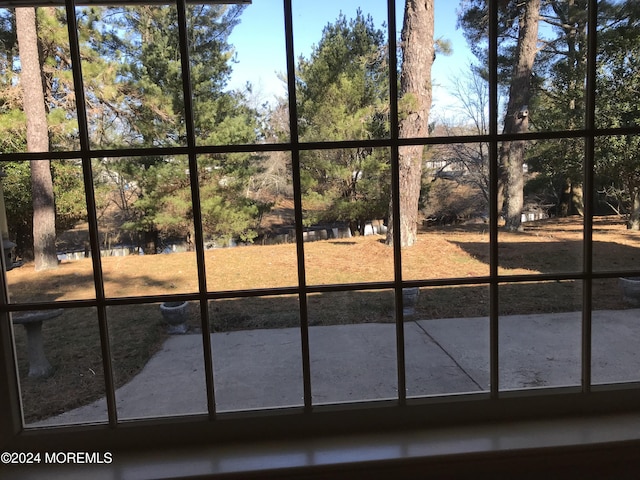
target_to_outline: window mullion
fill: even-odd
[[[396,32],[396,20],[395,1],[387,0],[389,72],[390,129],[391,149],[391,182],[392,202],[394,277],[394,299],[396,326],[396,347],[397,365],[398,399],[401,405],[406,404],[406,375],[405,352],[404,323],[402,297],[402,265],[400,237],[399,166],[399,149],[398,145],[399,131],[398,108],[398,70]]]
[[[584,171],[584,191],[589,193],[584,198],[583,259],[583,271],[585,275],[583,286],[582,330],[582,388],[584,393],[591,392],[592,322],[592,310],[593,236],[593,196],[590,192],[594,191],[595,121],[596,91],[597,27],[597,0],[589,0],[588,4],[587,49],[587,68],[585,108],[585,123],[587,134],[585,140]]]
[[[113,429],[117,424],[117,411],[115,393],[115,387],[106,309],[103,272],[100,251],[100,245],[95,195],[93,185],[93,176],[91,162],[89,133],[85,97],[77,24],[75,0],[66,0],[66,10],[71,59],[80,143],[89,230],[89,237],[92,256],[93,272],[96,294],[97,312],[99,327],[102,358],[104,373],[109,424]]]
[[[488,41],[489,51],[489,124],[490,198],[490,294],[490,337],[489,341],[490,349],[490,392],[492,398],[497,398],[499,389],[499,296],[498,273],[498,220],[500,212],[498,210],[498,179],[499,175],[498,156],[498,31],[498,9],[497,0],[490,0],[489,5],[489,37]]]
[[[305,410],[310,411],[312,407],[312,401],[309,334],[305,264],[303,236],[303,224],[301,184],[300,173],[300,151],[297,114],[296,79],[292,11],[292,0],[284,0],[285,34],[286,48],[287,78],[289,105],[289,120],[291,149],[292,177],[294,196],[296,243],[298,276],[301,338],[303,377],[304,404]]]
[[[196,150],[195,125],[188,39],[187,8],[185,0],[177,0],[177,14],[179,37],[184,108],[192,205],[195,239],[196,259],[198,275],[200,318],[204,357],[205,380],[209,418],[214,419],[216,414],[215,389],[211,335],[208,307],[205,258],[204,253],[204,238],[203,234],[198,171]]]

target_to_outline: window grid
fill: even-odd
[[[299,297],[304,401],[304,411],[308,413],[314,409],[312,394],[307,296],[311,293],[347,291],[394,289],[396,326],[398,406],[407,406],[402,289],[410,286],[489,285],[490,313],[490,400],[510,398],[514,393],[501,391],[499,381],[499,284],[507,282],[512,283],[549,280],[580,280],[583,284],[581,393],[587,395],[595,391],[591,384],[591,322],[592,280],[599,278],[611,278],[640,272],[593,272],[593,197],[585,194],[582,271],[571,274],[541,274],[501,276],[498,272],[498,216],[497,203],[499,142],[522,139],[585,138],[584,180],[586,193],[592,191],[594,176],[595,139],[599,136],[640,133],[640,128],[595,129],[595,93],[597,41],[597,0],[589,0],[589,44],[587,66],[585,131],[535,132],[518,135],[503,135],[498,133],[498,69],[497,0],[490,2],[489,57],[489,134],[483,136],[398,139],[397,60],[395,55],[389,55],[391,131],[390,139],[373,140],[301,143],[298,136],[292,0],[284,0],[285,29],[289,106],[290,142],[285,144],[196,146],[186,26],[186,0],[177,0],[187,140],[187,147],[104,150],[90,148],[74,1],[66,0],[66,5],[81,146],[80,152],[65,152],[6,154],[0,156],[1,161],[82,158],[92,252],[99,252],[98,227],[91,169],[91,157],[136,157],[152,154],[186,154],[189,160],[198,274],[198,293],[178,295],[152,295],[134,298],[109,298],[105,296],[100,254],[92,255],[96,299],[30,304],[10,304],[6,295],[6,277],[0,305],[3,313],[29,310],[97,306],[110,428],[119,427],[117,415],[106,311],[108,306],[150,303],[175,299],[199,301],[204,355],[209,420],[216,419],[215,384],[209,322],[209,301],[213,299],[295,294]],[[290,151],[292,158],[298,275],[298,285],[294,287],[226,291],[209,291],[207,287],[199,187],[197,180],[197,155],[205,153],[249,152]],[[344,285],[307,285],[305,274],[300,173],[300,151],[316,149],[347,148],[356,146],[390,147],[391,158],[394,234],[394,280],[389,282],[355,283]],[[455,143],[488,142],[490,151],[490,269],[488,277],[456,278],[432,280],[404,281],[402,277],[402,257],[399,238],[400,226],[398,155],[400,145],[420,145]],[[387,0],[389,52],[396,52],[395,0]],[[412,398],[411,404],[429,403],[441,400]],[[532,397],[532,392],[515,392],[516,396]],[[464,396],[480,398],[486,395],[469,393]],[[4,315],[3,329],[9,325],[8,316]],[[550,394],[563,389],[545,388]],[[638,388],[632,383],[618,388]],[[601,391],[613,388],[605,385],[596,390]],[[15,373],[9,381],[18,382]]]

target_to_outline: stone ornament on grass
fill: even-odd
[[[65,311],[62,309],[55,309],[53,310],[30,311],[24,312],[16,312],[12,314],[12,319],[14,324],[20,324],[24,326],[27,334],[27,345],[29,365],[29,377],[41,378],[50,376],[53,372],[53,368],[45,356],[42,334],[42,322],[59,316]]]
[[[635,307],[640,307],[640,277],[620,277],[619,280],[619,285],[624,301],[628,304]]]
[[[166,302],[161,304],[160,307],[161,312],[164,319],[168,325],[168,334],[183,334],[187,333],[188,328],[186,324],[188,317],[188,302],[184,301],[183,302],[177,301],[179,302]]]

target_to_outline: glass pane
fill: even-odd
[[[640,24],[636,15],[633,11],[631,4],[623,6],[622,2],[613,2],[618,4],[612,12],[603,1],[602,6],[598,11],[600,18],[597,37],[598,45],[597,58],[596,121],[596,127],[601,128],[613,127],[614,128],[638,126],[640,121],[637,105],[638,88],[640,87],[640,65],[637,60],[640,56]]]
[[[12,314],[22,401],[25,424],[29,426],[54,425],[108,421],[105,397],[105,381],[103,371],[99,333],[96,310],[92,308],[79,308],[21,312]]]
[[[297,84],[298,118],[301,141],[319,141],[385,138],[389,136],[388,110],[389,100],[386,20],[387,20],[386,4],[385,0],[351,0],[330,4],[298,0],[293,2],[293,26],[294,30]]]
[[[284,26],[283,2],[275,0],[267,0],[244,5],[213,5],[189,7],[189,28],[194,32],[190,39],[190,56],[196,131],[196,141],[199,145],[212,144],[272,143],[289,141],[289,126],[286,76],[287,72]],[[228,58],[224,71],[220,68],[221,57]]]
[[[207,406],[202,339],[200,332],[200,312],[196,302],[166,302],[161,304],[114,306],[108,308],[109,331],[111,343],[118,418],[122,419],[203,413],[207,411]]]
[[[541,140],[525,143],[525,163],[523,168],[524,178],[524,201],[522,222],[552,217],[564,218],[584,214],[583,184],[584,180],[584,159],[585,145],[583,139],[574,138]],[[512,152],[514,147],[506,148],[509,144],[513,145],[518,142],[503,142],[501,152]]]
[[[575,272],[582,269],[582,218],[574,217],[570,219],[536,222],[525,226],[525,233],[519,233],[500,231],[499,236],[499,270],[502,275],[542,273]],[[549,235],[544,238],[540,235]]]
[[[640,249],[637,247],[640,236],[637,231],[629,230],[624,219],[617,216],[594,217],[593,250],[594,270],[598,271],[627,270],[636,270],[640,269]]]
[[[390,188],[389,153],[387,149],[364,149],[355,149],[307,151],[301,155],[301,173],[303,185],[304,239],[308,244],[305,250],[307,280],[309,284],[346,283],[393,280],[393,250],[384,244],[387,229],[384,218],[388,215]]]
[[[542,8],[546,20],[539,22],[539,36],[538,43],[540,50],[536,55],[532,80],[532,97],[528,106],[530,125],[537,131],[552,131],[573,130],[585,128],[586,97],[585,92],[587,66],[588,24],[588,2],[559,2],[551,8]]]
[[[409,196],[410,188],[403,184],[400,189],[402,225],[417,225],[417,234],[415,244],[403,251],[403,279],[408,280],[440,278],[459,278],[489,275],[489,223],[488,190],[489,186],[488,169],[488,150],[486,144],[461,144],[439,145],[426,148],[426,160],[423,167],[420,197],[411,203]]]
[[[7,176],[2,181],[7,218],[9,243],[5,246],[14,248],[5,252],[12,254],[7,263],[12,269],[6,273],[11,301],[15,303],[86,299],[95,298],[95,289],[93,277],[93,267],[88,253],[89,238],[82,166],[79,160],[58,160],[54,161],[9,162],[2,165]],[[38,180],[40,194],[34,197],[31,182],[32,173]],[[37,236],[48,238],[53,241],[41,240],[34,250],[34,220],[38,230]],[[34,218],[34,202],[38,202],[37,214]],[[37,253],[37,262],[33,261]],[[49,191],[53,196],[53,203]]]
[[[504,142],[499,149],[503,163],[505,174],[504,201],[502,213],[504,221],[499,234],[499,266],[504,274],[576,272],[582,270],[583,215],[584,211],[582,161],[585,153],[582,139],[561,139],[532,142]],[[523,153],[526,161],[522,167],[509,167],[512,158],[518,160]]]
[[[227,299],[217,300],[211,303],[212,343],[212,352],[214,364],[215,391],[217,411],[227,411],[303,405],[302,352],[301,345],[298,296],[274,296]]]
[[[632,382],[640,380],[640,360],[637,353],[640,345],[640,331],[638,327],[638,317],[640,305],[640,279],[636,277],[622,277],[624,278],[601,279],[594,280],[593,293],[592,338],[592,384],[602,384],[622,382]]]
[[[640,151],[640,135],[627,135],[625,136],[605,136],[596,139],[595,182],[598,194],[595,201],[596,211],[600,216],[594,218],[594,268],[598,271],[625,270],[636,270],[640,268],[640,252],[637,247],[640,227],[640,178],[638,174],[640,163],[638,155]]]
[[[295,240],[295,225],[291,181],[291,162],[289,153],[281,152],[265,153],[238,153],[202,156],[198,158],[201,205],[208,277],[208,289],[213,290],[227,290],[280,287],[297,285],[297,258]],[[224,248],[222,247],[242,247],[246,248]]]
[[[0,9],[0,28],[3,32],[3,41],[0,50],[0,85],[2,104],[0,115],[0,151],[6,153],[27,151],[26,127],[27,123],[27,111],[35,133],[40,128],[46,129],[33,135],[29,150],[33,152],[74,149],[79,149],[77,117],[75,106],[75,95],[71,69],[66,13],[64,8],[39,8],[36,17],[30,9],[23,9],[19,23],[37,29],[37,38],[22,37],[22,45],[18,44],[15,10]]]
[[[448,56],[442,58],[438,53],[438,61],[434,63],[432,71],[433,104],[430,114],[430,136],[442,137],[447,136],[458,136],[489,135],[489,85],[477,67],[470,62],[478,62],[472,58],[470,51],[466,48],[467,44],[463,40],[453,46],[455,57],[467,60],[467,64],[462,63],[452,64],[452,58]],[[452,34],[453,29],[446,34],[445,41],[458,36],[457,32]],[[407,109],[406,102],[401,100],[399,107]],[[439,19],[436,23],[436,30],[440,23]]]
[[[180,52],[176,8],[170,5],[160,6],[145,5],[121,7],[93,7],[78,10],[78,24],[81,40],[83,77],[87,104],[90,139],[93,148],[141,147],[186,145],[186,135]]]
[[[105,279],[105,294],[114,297],[193,292],[198,290],[196,259],[193,243],[193,217],[187,160],[184,156],[154,157],[136,158],[104,158],[93,162],[94,185],[96,197],[103,272]]]
[[[582,281],[557,281],[508,284],[501,284],[499,288],[500,315],[499,324],[499,378],[501,390],[521,389],[577,385],[581,384]]]
[[[394,297],[392,290],[372,291],[334,292],[308,295],[312,399],[315,404],[397,398],[397,373],[396,330],[394,320]]]
[[[405,349],[407,396],[412,397],[430,395],[485,391],[489,389],[489,341],[488,290],[487,286],[472,285],[464,286],[429,288],[420,288],[415,315],[406,315],[412,289],[406,289],[404,308],[405,314]]]
[[[435,51],[425,47],[423,38],[410,42],[420,48],[412,57],[422,64],[432,59],[431,72],[431,101],[425,99],[421,102],[429,107],[428,121],[422,122],[420,130],[416,130],[417,85],[427,86],[423,81],[428,75],[422,71],[413,77],[419,80],[411,87],[404,87],[408,82],[400,82],[398,103],[400,120],[400,138],[459,135],[476,135],[485,133],[487,119],[488,87],[479,74],[473,73],[479,71],[477,65],[486,66],[486,60],[479,60],[471,50],[476,48],[479,53],[486,47],[486,35],[480,40],[471,43],[466,40],[464,30],[458,26],[458,4],[445,0],[434,0],[434,25]],[[398,69],[401,74],[404,59],[409,53],[400,37],[403,24],[406,1],[396,0],[396,32]],[[407,126],[413,123],[413,128]]]

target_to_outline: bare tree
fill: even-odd
[[[23,95],[23,104],[27,122],[27,148],[29,152],[49,152],[49,139],[40,59],[39,57],[35,7],[16,8],[16,26],[21,68],[20,79]],[[55,209],[52,178],[49,160],[34,160],[30,161],[33,209],[33,234],[35,270],[54,268],[58,266],[55,244]]]
[[[457,121],[455,125],[447,126],[447,135],[465,134],[478,135],[488,135],[489,127],[488,114],[489,94],[488,83],[483,77],[478,67],[470,65],[465,75],[454,79],[452,95],[459,101],[462,121]],[[449,157],[455,169],[465,173],[459,178],[459,183],[468,184],[479,190],[487,206],[489,201],[489,146],[485,141],[476,143],[467,143],[453,144],[448,147]]]
[[[399,136],[403,138],[428,136],[429,117],[432,100],[431,70],[435,55],[434,30],[434,0],[406,0],[403,25],[401,37],[402,61],[400,84],[402,99],[403,116],[399,123]],[[401,246],[412,246],[416,241],[424,145],[400,147],[399,152],[400,236]],[[387,244],[393,244],[393,218],[391,206]]]

